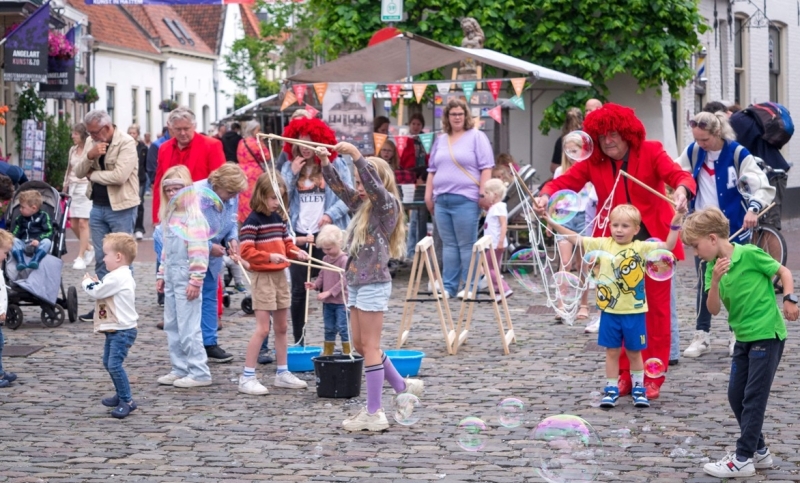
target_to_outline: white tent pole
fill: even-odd
[[[413,79],[411,73],[411,56],[410,39],[406,37],[406,49],[407,71],[407,79],[410,83]]]

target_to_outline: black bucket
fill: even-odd
[[[349,355],[331,355],[313,357],[317,394],[320,398],[351,398],[360,396],[363,365],[363,356],[354,356],[352,360]]]

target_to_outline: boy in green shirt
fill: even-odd
[[[772,458],[761,432],[772,382],[781,358],[787,333],[783,317],[793,322],[798,319],[798,299],[793,293],[792,273],[757,246],[732,244],[728,241],[729,222],[717,207],[697,211],[688,217],[683,226],[683,241],[693,247],[697,256],[706,262],[705,283],[708,293],[707,306],[712,315],[717,315],[724,303],[729,315],[728,321],[736,338],[732,360],[728,396],[729,403],[740,426],[741,434],[737,441],[735,453],[730,453],[718,462],[704,464],[705,473],[721,478],[737,478],[754,476],[757,469],[772,467]],[[782,315],[776,303],[772,280],[776,274],[780,277],[784,290]]]

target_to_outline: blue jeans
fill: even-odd
[[[4,345],[4,338],[1,327],[0,330],[0,376],[5,375],[2,363],[2,356]]]
[[[45,251],[48,255],[52,246],[52,241],[48,239],[40,240],[37,249],[41,249]],[[26,246],[26,242],[23,241],[15,237],[13,244],[13,250],[25,250]],[[22,262],[21,260],[17,262]]]
[[[222,257],[216,257],[210,256],[208,269],[203,282],[202,293],[202,304],[201,327],[204,346],[210,346],[217,345],[218,315],[218,292],[219,276],[223,262]]]
[[[670,354],[670,360],[679,360],[680,355],[679,319],[677,314],[676,285],[677,276],[673,276],[671,282],[671,303],[670,307],[671,321],[671,331]]]
[[[455,297],[461,283],[466,281],[472,254],[473,245],[477,241],[478,223],[480,215],[480,208],[478,203],[460,195],[452,194],[441,194],[436,197],[434,214],[436,219],[437,230],[441,238],[443,246],[443,279],[444,287],[450,297]]]
[[[128,378],[123,366],[126,357],[137,336],[137,328],[105,333],[106,338],[103,357],[103,364],[110,375],[120,401],[126,402],[130,402],[132,398],[130,386]]]
[[[324,337],[324,342],[335,342],[337,333],[338,333],[342,342],[349,342],[347,323],[347,310],[344,304],[323,303]]]
[[[699,257],[695,257],[695,265],[699,280],[697,294],[696,330],[702,330],[706,332],[710,332],[711,320],[712,316],[707,307],[708,294],[705,290],[705,274],[706,262],[702,261]]]
[[[135,219],[138,207],[133,207],[122,210],[115,211],[109,206],[99,206],[95,204],[92,208],[89,221],[90,229],[93,245],[95,252],[95,272],[98,278],[102,279],[108,272],[103,260],[104,256],[103,251],[103,238],[110,233],[121,232],[133,235]]]

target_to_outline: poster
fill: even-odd
[[[322,105],[323,119],[333,130],[338,141],[345,141],[353,144],[365,155],[374,154],[373,136],[372,136],[374,112],[372,104],[367,102],[364,93],[362,83],[329,83]]]
[[[7,82],[47,82],[49,45],[48,42],[48,24],[50,16],[50,5],[46,3],[27,18],[7,36],[4,46],[4,64],[3,79]]]
[[[22,168],[29,179],[43,181],[46,133],[44,122],[32,120],[23,120]]]
[[[48,57],[48,65],[47,82],[40,83],[39,92],[39,97],[44,98],[74,99],[75,95],[75,57],[67,59],[60,59],[53,57]],[[75,28],[71,28],[66,35],[67,40],[74,45],[75,41]]]

